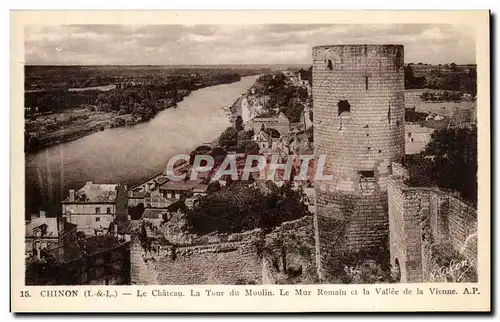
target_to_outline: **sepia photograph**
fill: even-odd
[[[19,102],[25,110],[19,117],[19,143],[17,184],[20,198],[13,217],[24,218],[25,233],[21,247],[20,224],[12,229],[17,258],[24,247],[23,272],[19,258],[19,276],[25,303],[34,293],[47,301],[101,298],[172,299],[171,307],[182,308],[188,301],[220,301],[252,298],[264,308],[266,299],[309,298],[301,307],[319,307],[307,301],[346,299],[350,306],[360,304],[354,295],[387,298],[422,296],[458,298],[479,304],[479,294],[487,295],[489,255],[489,160],[489,146],[484,136],[489,129],[488,65],[483,62],[485,40],[480,36],[487,14],[465,21],[443,13],[443,19],[393,19],[368,13],[339,21],[306,15],[272,20],[255,11],[224,22],[180,15],[162,23],[161,15],[115,20],[98,15],[60,19],[30,20],[19,24],[20,59]]]
[[[25,93],[26,283],[34,285],[133,284],[255,284],[475,282],[477,251],[477,197],[476,70],[474,30],[462,25],[389,24],[385,25],[328,25],[267,24],[261,25],[85,25],[25,26]],[[179,178],[168,175],[169,162]]]

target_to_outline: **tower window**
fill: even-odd
[[[373,169],[372,171],[359,171],[359,173],[362,179],[363,178],[374,178],[375,176]]]
[[[366,193],[371,194],[375,189],[375,176],[374,171],[360,171],[358,172],[360,177],[359,179],[361,191],[366,194]]]
[[[368,76],[365,76],[365,89],[368,90]]]
[[[350,113],[350,105],[347,100],[342,100],[338,102],[338,115],[340,115],[345,112]]]
[[[334,69],[333,68],[333,65],[331,60],[328,60],[327,64],[327,68],[330,70]]]

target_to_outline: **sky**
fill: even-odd
[[[405,62],[438,64],[454,62],[458,64],[475,63],[475,30],[468,25],[420,24],[359,24],[355,25],[293,24],[223,25],[38,25],[25,26],[25,60],[28,65],[199,65],[226,64],[312,64],[311,48],[316,45],[343,44],[401,44],[405,46]]]

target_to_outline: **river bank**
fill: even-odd
[[[79,139],[86,136],[106,129],[124,127],[130,127],[150,120],[134,114],[121,114],[115,111],[105,112],[92,112],[84,108],[87,112],[79,113],[69,111],[65,113],[51,114],[42,117],[46,119],[52,118],[67,119],[75,118],[75,121],[67,127],[39,135],[32,135],[25,130],[25,152],[31,153],[35,153],[44,149],[58,144],[65,143]],[[163,104],[156,107],[155,115],[162,110],[177,107],[177,103],[181,102],[186,97],[182,95],[181,99]],[[83,116],[83,121],[77,120]],[[81,111],[83,109],[76,109]]]
[[[73,115],[71,109],[66,113],[50,114],[37,117],[42,118],[37,122],[43,124],[47,124],[57,128],[57,122],[49,123],[54,117],[56,121],[58,117],[63,119],[61,128],[46,133],[45,127],[41,126],[44,130],[31,132],[27,129],[31,128],[30,120],[25,120],[25,152],[31,153],[35,153],[51,146],[76,140],[99,131],[103,131],[110,128],[129,127],[146,122],[155,117],[160,111],[172,108],[176,108],[178,103],[182,101],[193,92],[203,88],[225,84],[229,84],[241,81],[241,77],[239,80],[225,80],[215,84],[208,82],[201,85],[195,90],[178,90],[174,99],[161,99],[152,103],[152,111],[148,114],[138,114],[134,113],[124,114],[114,111],[91,113],[94,106],[88,105],[89,113],[84,115],[85,117]],[[91,117],[87,114],[98,114]],[[70,122],[63,123],[68,118]],[[72,118],[76,121],[71,122]]]
[[[178,104],[178,108],[166,108],[149,121],[132,126],[126,126],[98,131],[75,140],[51,146],[35,153],[25,153],[26,212],[31,213],[43,209],[54,215],[60,212],[60,201],[66,197],[69,189],[79,189],[88,181],[99,183],[120,183],[132,186],[162,172],[170,158],[176,154],[183,153],[188,154],[198,146],[217,138],[230,124],[228,115],[223,109],[233,105],[237,99],[253,85],[257,76],[246,76],[239,82],[208,87],[194,91]]]

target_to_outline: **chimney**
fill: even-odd
[[[124,186],[125,191],[128,191],[128,187],[126,183]]]
[[[39,218],[46,218],[46,212],[44,210],[40,210],[39,213]]]
[[[131,221],[131,215],[128,215],[127,217],[128,221]]]
[[[64,230],[65,222],[65,220],[66,218],[64,216],[60,216],[59,218],[58,216],[58,231],[60,235]]]
[[[118,237],[118,224],[115,223],[114,226],[114,233],[115,237]]]
[[[69,189],[69,201],[75,201],[75,190],[73,189]]]

